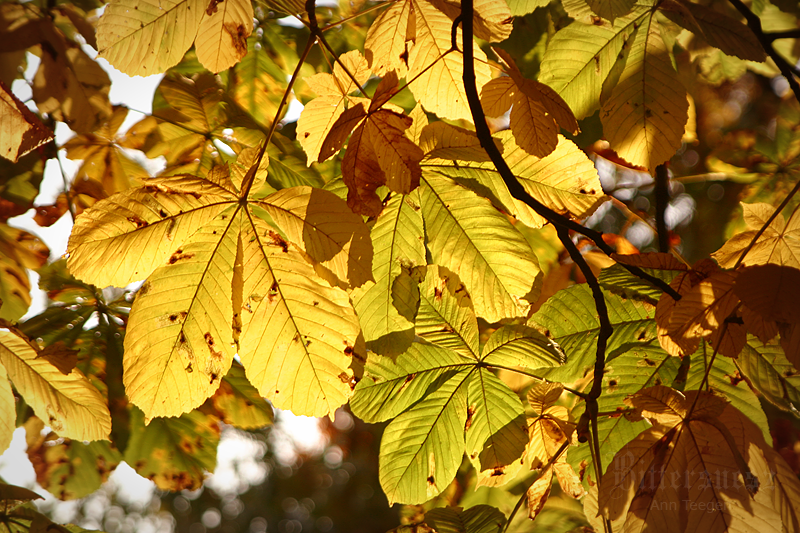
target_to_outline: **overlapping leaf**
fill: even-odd
[[[739,261],[745,265],[774,264],[800,268],[800,213],[796,208],[787,222],[781,213],[777,215],[758,237],[752,247],[748,249],[753,240],[775,211],[772,206],[762,203],[748,204],[742,203],[745,222],[750,229],[736,234],[711,256],[724,268],[731,268]]]
[[[133,306],[125,340],[125,386],[130,400],[143,409],[147,417],[179,415],[197,406],[214,393],[238,352],[251,383],[277,406],[302,414],[318,416],[332,412],[350,396],[351,360],[359,330],[357,320],[344,290],[330,284],[359,285],[369,279],[372,250],[364,223],[331,193],[311,188],[286,189],[258,201],[246,198],[247,190],[240,192],[225,168],[213,170],[208,180],[187,176],[147,179],[144,187],[131,190],[98,203],[78,220],[71,237],[69,267],[76,276],[99,285],[124,285],[136,279],[147,278]],[[257,179],[254,161],[244,181],[263,183],[263,170]],[[97,253],[109,256],[108,262],[94,262]]]
[[[195,40],[199,60],[209,70],[217,72],[233,65],[247,52],[246,39],[252,31],[253,10],[250,2],[243,0],[214,1],[210,3],[199,0],[182,0],[146,1],[116,0],[110,4],[99,21],[97,31],[97,41],[100,57],[104,57],[116,68],[129,75],[149,75],[163,72],[178,63]]]
[[[0,81],[0,139],[0,155],[16,163],[20,157],[54,138],[53,133],[42,124],[40,119],[26,107]]]
[[[418,192],[412,192],[409,196],[396,195],[391,198],[371,230],[371,236],[374,248],[373,267],[374,282],[368,282],[351,294],[368,348],[382,355],[397,355],[409,347],[414,337],[414,320],[419,302],[418,290],[410,269],[425,264],[425,255],[423,221],[420,209]]]
[[[619,156],[632,164],[642,166],[653,171],[656,166],[670,159],[680,146],[688,116],[688,104],[686,93],[675,70],[659,29],[652,16],[643,17],[640,25],[623,48],[623,59],[619,60],[624,66],[619,73],[615,72],[604,81],[600,116],[603,123],[605,137]]]
[[[625,516],[625,531],[654,527],[670,530],[683,528],[682,524],[703,522],[709,531],[749,531],[755,526],[761,531],[782,531],[781,522],[797,524],[796,505],[800,484],[793,476],[786,476],[782,459],[768,447],[753,424],[722,399],[709,393],[692,391],[685,396],[666,387],[652,387],[633,396],[629,401],[636,410],[653,421],[654,425],[628,444],[617,456],[609,467],[599,494],[599,510],[613,520]]]
[[[42,420],[61,436],[82,441],[108,439],[111,428],[111,419],[105,402],[98,390],[92,386],[80,370],[74,369],[66,375],[45,359],[38,356],[37,350],[16,332],[8,329],[1,329],[0,334],[0,361],[16,389]]]
[[[560,354],[541,334],[523,326],[508,326],[496,331],[478,356],[477,322],[464,286],[453,274],[440,267],[429,266],[420,291],[420,303],[417,319],[422,328],[417,332],[421,339],[395,360],[379,356],[369,357],[364,378],[358,383],[351,407],[355,414],[366,421],[379,421],[394,418],[385,431],[381,446],[380,473],[381,484],[390,501],[423,502],[443,491],[451,481],[460,463],[465,446],[468,456],[480,472],[502,474],[522,453],[528,439],[520,399],[489,371],[489,367],[516,368],[535,368],[560,364]]]
[[[511,132],[501,132],[494,137],[501,143],[504,158],[514,174],[529,194],[556,212],[576,218],[588,216],[601,203],[606,199],[595,168],[590,159],[572,142],[559,135],[556,149],[546,157],[540,159],[529,154],[517,145]],[[462,133],[458,143],[450,139],[449,129],[433,124],[426,129],[421,141],[423,148],[429,151],[422,163],[423,174],[434,173],[443,174],[491,199],[494,204],[527,225],[536,228],[543,226],[547,221],[525,204],[511,196],[493,164],[488,161],[482,150],[477,151],[477,138],[469,139],[469,132]],[[458,151],[444,151],[440,147],[459,147]]]
[[[510,109],[510,126],[517,145],[530,154],[542,158],[554,151],[559,141],[558,126],[573,134],[577,134],[579,130],[577,122],[572,112],[562,98],[552,89],[542,83],[524,78],[511,57],[498,48],[497,53],[508,66],[510,76],[496,78],[484,85],[481,92],[481,102],[487,115],[493,117],[502,115]]]

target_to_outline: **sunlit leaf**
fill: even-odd
[[[0,155],[16,163],[20,157],[54,138],[53,133],[42,124],[40,119],[25,106],[6,88],[4,84],[0,83],[0,139]]]
[[[233,426],[244,429],[256,429],[272,424],[274,417],[273,410],[267,401],[262,398],[246,378],[244,368],[237,364],[233,364],[229,372],[223,379],[219,388],[211,399],[216,410],[220,412],[222,421]]]
[[[618,155],[630,163],[654,170],[656,166],[671,158],[680,146],[688,116],[688,103],[686,93],[675,70],[657,24],[653,22],[652,17],[645,17],[623,50],[624,68],[619,74],[607,78],[604,84],[600,115],[603,125],[604,135]]]
[[[197,31],[195,46],[198,59],[206,69],[215,73],[226,69],[237,63],[248,52],[247,39],[253,29],[253,18],[254,14],[252,4],[249,0],[213,0],[205,7],[205,15],[201,21]]]
[[[17,390],[43,421],[61,436],[81,441],[108,439],[111,428],[111,420],[106,403],[98,391],[88,381],[80,370],[74,369],[67,375],[62,374],[59,370],[45,359],[38,358],[36,350],[22,338],[8,329],[2,329],[0,333],[0,362],[5,368],[9,377]]]
[[[16,320],[25,314],[31,302],[30,292],[31,288],[26,268],[38,268],[45,263],[49,255],[49,250],[37,237],[25,231],[0,223],[0,299],[4,303],[0,307],[0,318],[11,320]]]
[[[523,316],[539,294],[538,260],[520,233],[489,202],[447,178],[432,173],[424,175],[420,193],[428,240],[427,245],[435,262],[458,274],[470,293],[477,315],[491,322],[510,316]]]
[[[425,264],[424,232],[418,193],[413,191],[409,196],[394,195],[383,210],[371,232],[374,251],[372,272],[376,281],[367,283],[351,294],[368,348],[382,355],[397,355],[409,347],[414,337],[414,321],[419,303],[418,289],[410,274],[410,268]]]
[[[504,525],[506,520],[504,515],[497,509],[487,505],[478,505],[465,510],[459,507],[437,508],[425,513],[425,522],[432,527],[439,533],[499,533]]]
[[[778,214],[757,238],[752,248],[748,249],[754,238],[774,212],[774,207],[764,203],[748,204],[742,203],[745,221],[750,230],[737,233],[716,252],[711,255],[723,268],[732,268],[741,257],[742,264],[748,265],[769,264],[774,264],[800,268],[800,210],[796,209],[787,223],[782,214]],[[747,255],[742,258],[742,254],[747,250]]]

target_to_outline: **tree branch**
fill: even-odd
[[[463,46],[463,80],[469,106],[472,113],[478,139],[494,164],[510,193],[514,198],[521,201],[558,228],[563,228],[577,232],[592,240],[601,251],[610,256],[615,251],[602,238],[602,233],[586,227],[565,216],[558,213],[541,203],[530,195],[515,177],[496,146],[486,122],[486,118],[481,106],[476,86],[476,78],[474,68],[474,55],[472,46]],[[621,263],[623,267],[636,276],[647,281],[676,300],[680,300],[681,296],[675,290],[662,280],[648,274],[639,268]],[[463,42],[471,42],[473,33],[473,1],[462,3],[462,13],[460,19],[463,26]]]
[[[793,67],[781,56],[777,53],[772,44],[775,39],[784,38],[779,36],[773,38],[769,34],[765,34],[762,27],[760,18],[756,15],[740,0],[729,0],[732,4],[746,20],[747,24],[754,33],[769,57],[772,58],[781,73],[787,80],[797,100],[800,101],[800,85],[796,79]]]
[[[655,189],[654,194],[655,198],[656,218],[656,227],[659,252],[668,253],[670,248],[668,231],[665,218],[666,209],[669,203],[669,175],[666,163],[656,166],[655,179]]]

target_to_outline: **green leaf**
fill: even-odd
[[[563,364],[565,360],[565,356],[561,348],[534,328],[519,324],[503,326],[495,331],[483,347],[482,361],[492,366],[503,368],[511,368],[518,367],[532,369],[557,366]]]
[[[558,344],[566,355],[566,364],[544,374],[549,379],[560,381],[567,381],[584,374],[585,370],[594,365],[596,350],[596,341],[600,326],[590,288],[585,284],[573,286],[558,292],[545,303],[529,322]],[[615,295],[604,292],[610,320],[614,331],[608,341],[606,357],[607,362],[636,346],[650,344],[656,340],[656,327],[654,319],[655,308],[651,305],[633,300],[625,300]]]
[[[212,398],[214,406],[222,415],[222,421],[241,429],[255,429],[273,424],[274,414],[271,405],[260,396],[256,388],[247,380],[244,369],[241,365],[234,363],[231,367],[227,375],[223,378],[219,388]]]
[[[504,514],[499,510],[488,505],[478,505],[465,510],[460,507],[452,507],[432,509],[425,514],[425,522],[439,533],[499,533],[506,522]]]
[[[371,231],[374,252],[371,270],[376,281],[368,282],[351,293],[354,304],[368,348],[382,355],[398,355],[409,347],[414,337],[414,321],[419,303],[419,291],[416,283],[409,274],[413,267],[425,264],[424,232],[418,192],[414,191],[409,195],[394,195],[383,210]]]
[[[539,80],[557,91],[568,104],[577,118],[581,119],[591,115],[598,108],[604,81],[618,60],[618,56],[632,35],[650,14],[650,9],[638,5],[629,14],[614,21],[613,25],[607,23],[592,24],[576,21],[559,31],[551,40],[542,60]]]
[[[457,352],[425,342],[416,342],[394,361],[390,358],[371,354],[366,365],[365,374],[356,387],[350,406],[354,414],[364,421],[372,423],[388,420],[398,415],[441,385],[442,382],[450,380],[457,373],[475,366],[477,360],[469,358]]]
[[[467,288],[472,299],[476,315],[492,323],[503,318],[524,316],[538,295],[541,282],[538,261],[522,235],[488,201],[445,177],[427,174],[423,176],[420,192],[428,247],[434,263],[444,266],[457,274]]]
[[[155,482],[156,486],[162,490],[176,491],[185,489],[194,490],[201,486],[206,471],[213,472],[216,465],[216,454],[220,431],[216,418],[204,414],[198,411],[192,411],[177,418],[155,418],[146,426],[144,414],[137,408],[131,405],[131,438],[124,455],[124,460],[142,476]]]
[[[411,504],[420,504],[441,493],[452,481],[462,460],[465,445],[464,429],[467,418],[466,392],[462,386],[470,371],[461,371],[438,387],[424,399],[405,412],[396,417],[386,428],[382,439],[379,460],[379,480],[390,505],[396,502]]]
[[[599,412],[608,413],[598,417],[598,440],[600,444],[601,462],[605,470],[619,450],[641,432],[649,427],[648,423],[634,417],[627,410],[623,400],[627,397],[646,387],[662,384],[671,385],[678,373],[681,359],[669,356],[654,340],[653,344],[637,346],[607,364],[601,395],[598,401]],[[568,460],[578,472],[582,466],[582,462],[587,461],[586,472],[592,480],[596,480],[589,442],[569,449]],[[577,420],[584,411],[585,402],[578,402],[572,412],[572,418]]]
[[[586,2],[591,9],[593,13],[613,23],[616,18],[621,17],[629,13],[633,8],[637,0],[587,0]]]
[[[445,268],[432,265],[427,267],[424,281],[420,285],[420,302],[415,324],[415,331],[417,335],[437,345],[457,352],[467,357],[476,359],[479,352],[479,334],[478,325],[469,295],[457,276]]]
[[[698,389],[707,371],[708,373],[708,384],[709,388],[728,400],[730,404],[753,422],[762,432],[767,443],[772,444],[772,440],[767,419],[757,397],[739,373],[733,359],[718,354],[714,359],[710,372],[708,372],[708,366],[715,349],[705,341],[701,341],[697,351],[691,355],[691,365],[686,380],[685,391]]]
[[[787,359],[779,343],[774,341],[763,343],[749,335],[747,343],[735,362],[740,371],[747,379],[749,383],[769,401],[782,409],[793,412],[796,416],[800,416],[800,375]]]
[[[468,409],[466,427],[466,449],[467,455],[479,473],[487,472],[488,476],[501,476],[512,463],[519,461],[528,441],[527,424],[523,407],[519,397],[509,389],[507,385],[485,368],[481,368],[471,374],[467,386]]]
[[[100,488],[122,459],[120,452],[107,441],[97,441],[86,444],[71,439],[58,439],[51,433],[51,438],[42,440],[38,445],[29,446],[27,453],[33,464],[37,465],[37,481],[48,491],[61,500],[70,500],[84,497]]]
[[[281,67],[276,64],[267,53],[258,37],[252,35],[247,41],[247,53],[229,74],[229,90],[233,100],[250,113],[254,120],[265,127],[269,127],[272,121],[281,119],[276,114],[287,84],[285,75]]]

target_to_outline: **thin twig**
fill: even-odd
[[[742,252],[733,268],[734,271],[741,264],[746,256],[751,250],[764,231],[769,227],[774,220],[783,210],[792,198],[800,189],[800,179],[798,181],[786,197],[776,209],[769,218],[755,234],[746,248]]]
[[[788,38],[800,38],[800,29],[793,29],[795,30],[790,30],[774,32],[764,34],[765,39],[767,39],[770,43],[776,40]]]
[[[756,15],[740,0],[729,0],[733,5],[746,20],[748,26],[752,30],[764,49],[768,56],[772,58],[781,73],[787,80],[797,100],[800,101],[800,85],[795,77],[794,71],[791,64],[781,56],[777,52],[772,45],[772,40],[763,30],[760,18]]]

